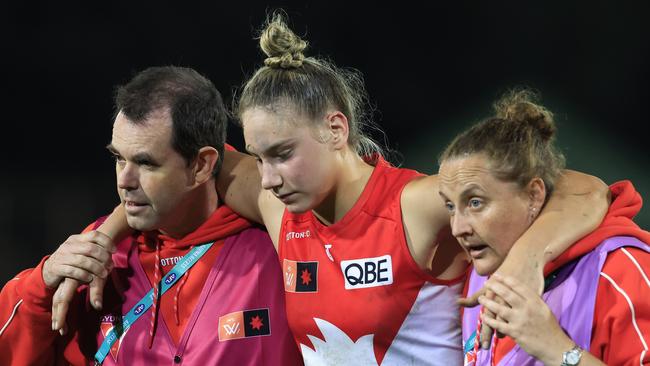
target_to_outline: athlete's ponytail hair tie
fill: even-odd
[[[269,57],[264,60],[264,65],[273,68],[279,68],[288,69],[301,67],[305,58],[303,52],[307,46],[307,42],[298,37],[286,24],[282,12],[276,12],[265,28],[260,36],[260,45],[263,52]]]

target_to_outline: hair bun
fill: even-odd
[[[298,37],[286,24],[284,17],[281,12],[276,12],[270,22],[267,23],[260,37],[260,46],[262,50],[268,57],[264,60],[264,64],[269,67],[276,68],[284,68],[284,69],[301,67],[305,58],[303,52],[307,46],[307,42]]]
[[[526,124],[538,132],[545,141],[549,141],[556,134],[556,128],[552,113],[543,106],[536,104],[538,97],[533,91],[527,89],[512,90],[494,104],[497,119],[498,118],[518,123]]]

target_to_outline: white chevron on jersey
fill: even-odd
[[[383,360],[382,366],[405,365],[422,365],[431,364],[432,360],[444,360],[445,366],[459,366],[463,364],[459,351],[461,346],[460,315],[456,301],[462,289],[462,282],[452,286],[443,286],[426,283],[419,292],[411,311],[402,324],[397,335],[389,347]],[[301,351],[306,365],[311,366],[339,365],[343,366],[370,365],[378,365],[375,356],[373,344],[373,334],[364,335],[355,342],[341,329],[335,325],[323,319],[313,318],[324,338],[307,335],[314,346],[313,350],[308,346],[301,344]],[[445,312],[452,311],[458,314],[456,323],[449,322],[447,314],[439,313],[443,308]],[[433,339],[437,340],[435,345],[421,343],[421,339]],[[437,310],[432,308],[426,304],[435,304],[440,306]],[[452,355],[459,355],[458,360],[454,361]],[[421,311],[426,308],[430,311]]]
[[[315,351],[301,343],[301,350],[305,364],[311,366],[321,366],[336,365],[340,366],[377,365],[373,347],[373,334],[360,337],[357,342],[353,342],[345,332],[333,324],[321,319],[313,318],[324,337],[323,341],[315,336],[307,335],[315,347]]]

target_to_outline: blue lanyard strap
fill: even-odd
[[[476,330],[474,331],[473,331],[464,345],[464,351],[463,349],[464,354],[466,354],[473,350],[476,340],[477,332]]]
[[[464,345],[464,350],[462,351],[466,354],[473,350],[476,340],[477,335],[477,331],[475,329],[470,335],[468,339]],[[544,280],[545,281],[544,288],[544,292],[546,292],[548,288],[551,286],[558,276],[560,271],[565,267],[563,266],[548,275]]]
[[[152,305],[152,300],[153,288],[122,317],[122,325],[115,325],[106,335],[99,349],[94,357],[95,361],[95,365],[101,365],[108,354],[111,348],[118,338],[127,331],[129,327],[143,315]],[[158,285],[161,285],[160,297],[177,282],[211,247],[215,242],[210,243],[196,246],[177,263],[163,278]],[[115,328],[119,328],[117,332]]]

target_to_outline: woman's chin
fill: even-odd
[[[296,201],[286,204],[285,205],[286,209],[291,213],[295,214],[299,214],[304,213],[310,210],[311,210],[311,208],[303,202],[297,201]]]
[[[471,262],[473,262],[474,269],[479,275],[484,276],[488,276],[494,273],[498,268],[502,261],[497,262],[491,258],[482,258],[480,259],[475,259]]]

